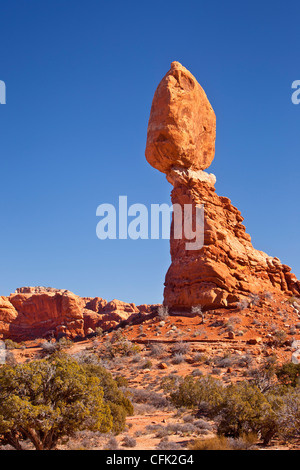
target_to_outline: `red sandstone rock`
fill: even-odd
[[[215,147],[216,121],[215,114],[203,90],[193,75],[178,62],[173,62],[170,69],[158,86],[153,99],[147,135],[146,158],[151,165],[166,174],[173,166],[201,170],[208,168],[214,157]]]
[[[0,338],[10,338],[17,341],[45,337],[65,335],[71,338],[82,337],[95,331],[96,327],[100,327],[105,331],[116,326],[121,322],[145,318],[153,311],[150,305],[144,305],[139,308],[133,303],[127,303],[115,299],[109,302],[100,297],[90,298],[82,298],[69,291],[42,287],[21,287],[8,297],[0,297]]]
[[[202,170],[208,167],[214,156],[215,124],[214,114],[206,96],[194,77],[178,63],[173,63],[170,70],[160,83],[155,93],[149,121],[146,150],[146,158],[150,164],[167,175],[167,179],[174,187],[171,194],[173,205],[178,204],[183,210],[186,203],[194,207],[204,203],[204,246],[199,250],[186,250],[186,243],[191,241],[185,238],[177,239],[174,235],[174,216],[172,223],[170,244],[172,262],[165,279],[164,302],[172,311],[190,310],[192,306],[200,305],[205,309],[236,306],[238,301],[251,293],[279,292],[300,295],[300,283],[289,267],[282,264],[278,258],[270,256],[253,248],[250,237],[242,223],[243,219],[238,209],[232,205],[230,199],[216,195],[214,186],[216,179]]]
[[[80,298],[68,291],[52,290],[32,289],[26,293],[17,293],[9,295],[8,300],[15,310],[16,314],[14,319],[10,322],[9,329],[9,338],[22,339],[41,337],[47,335],[52,335],[56,336],[62,333],[66,334],[71,337],[83,336],[83,317]],[[0,319],[4,312],[0,306]]]

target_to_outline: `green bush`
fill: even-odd
[[[177,390],[171,393],[169,397],[173,405],[174,405],[178,408],[182,407],[195,408],[208,414],[214,415],[218,409],[224,398],[225,388],[220,380],[209,376],[199,378],[195,378],[191,376],[187,376],[179,385]]]
[[[117,332],[114,336],[111,341],[105,343],[103,352],[104,356],[108,359],[113,359],[117,357],[131,356],[137,354],[141,352],[140,346],[133,343],[126,338],[121,333]]]
[[[110,408],[113,419],[112,432],[118,433],[124,430],[127,415],[132,415],[134,411],[133,405],[130,400],[122,391],[119,387],[119,383],[113,379],[112,375],[103,366],[95,364],[85,364],[85,369],[87,373],[98,378],[104,394],[104,399]]]
[[[22,449],[22,440],[29,439],[37,450],[49,450],[54,449],[61,438],[72,435],[75,431],[88,430],[107,432],[113,427],[112,416],[108,404],[104,402],[103,393],[99,378],[92,374],[87,373],[84,367],[73,360],[56,356],[48,360],[41,360],[19,365],[14,367],[3,365],[0,369],[0,399],[1,403],[0,416],[0,440],[2,444],[9,444],[16,449]]]
[[[288,385],[294,387],[295,387],[300,384],[300,364],[288,363],[287,363],[276,369],[276,375],[279,381],[282,385]]]
[[[116,433],[121,432],[125,427],[126,416],[133,413],[133,407],[129,399],[120,389],[110,373],[103,367],[97,364],[80,364],[74,359],[60,352],[53,355],[50,358],[17,365],[13,367],[4,364],[0,369],[0,443],[5,444],[10,444],[16,449],[22,449],[22,440],[29,439],[36,448],[50,450],[55,448],[61,438],[71,435],[75,432],[85,430],[105,432],[112,431]]]
[[[264,394],[254,385],[244,380],[243,382],[228,386],[223,401],[220,406],[220,420],[217,433],[236,438],[243,434],[251,432],[256,433],[263,431],[264,437],[269,435],[269,431],[273,429],[273,423],[272,419],[273,415],[272,408]]]

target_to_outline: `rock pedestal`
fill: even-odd
[[[282,264],[278,258],[269,256],[264,252],[256,250],[252,245],[250,236],[246,231],[240,211],[234,206],[228,198],[218,196],[215,191],[216,176],[205,172],[214,158],[216,127],[215,114],[203,90],[191,73],[178,62],[173,62],[169,71],[159,84],[154,96],[149,120],[145,155],[147,160],[153,167],[166,174],[167,179],[174,187],[171,194],[172,204],[180,206],[183,214],[185,205],[192,205],[195,214],[195,207],[204,204],[204,243],[200,249],[187,250],[186,245],[190,240],[174,236],[174,214],[171,229],[170,246],[172,262],[165,279],[164,304],[174,311],[190,310],[192,306],[200,305],[204,309],[235,306],[238,301],[252,293],[261,294],[274,291],[295,295],[300,295],[300,283],[289,267]]]

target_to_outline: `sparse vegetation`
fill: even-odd
[[[106,341],[103,345],[103,357],[109,359],[113,359],[117,357],[132,356],[137,354],[141,351],[139,345],[135,344],[130,341],[124,336],[119,332],[117,332],[110,341]]]
[[[248,450],[252,448],[257,441],[257,436],[252,434],[245,434],[241,437],[236,439],[228,438],[224,436],[216,436],[212,438],[208,439],[197,439],[190,447],[191,450]]]
[[[184,355],[180,353],[176,353],[172,358],[172,363],[177,365],[182,363],[185,362],[185,357]]]
[[[22,450],[22,441],[29,440],[37,450],[50,450],[56,447],[60,439],[71,434],[75,431],[85,429],[104,432],[108,432],[113,426],[113,420],[109,405],[104,401],[100,378],[69,358],[56,356],[50,360],[44,360],[34,361],[28,364],[12,367],[3,365],[0,369],[0,397],[1,401],[0,420],[0,439],[2,444],[10,444],[14,449]]]
[[[249,301],[246,299],[241,299],[237,304],[237,308],[242,311],[249,307]]]
[[[259,305],[259,304],[261,300],[260,295],[255,293],[251,293],[249,296],[249,304],[255,306]]]
[[[219,379],[214,379],[210,376],[198,378],[188,376],[181,380],[176,390],[169,394],[169,399],[177,408],[184,407],[192,409],[198,414],[216,419],[218,436],[212,440],[197,440],[192,447],[195,450],[225,449],[244,450],[250,448],[261,438],[266,446],[276,436],[286,439],[294,439],[300,436],[300,365],[289,363],[279,367],[274,360],[268,360],[258,369],[252,371],[250,381],[246,380],[225,386]],[[197,426],[197,421],[191,421],[192,426]]]
[[[205,319],[205,315],[203,311],[201,306],[199,305],[195,306],[192,306],[191,310],[192,314],[196,315],[201,316],[202,320],[202,323],[204,323]]]
[[[158,309],[158,318],[161,320],[166,320],[169,316],[169,311],[167,306],[159,306]]]
[[[22,343],[18,343],[10,339],[6,339],[4,342],[7,350],[17,349],[21,349],[23,346],[23,344]]]
[[[277,346],[281,346],[286,341],[287,337],[286,331],[279,329],[273,333],[274,341]]]
[[[137,442],[135,438],[127,435],[123,437],[122,445],[125,447],[132,448],[136,447]]]

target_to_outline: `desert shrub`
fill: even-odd
[[[41,342],[41,347],[42,351],[48,354],[53,354],[56,350],[57,352],[57,344],[56,342],[46,341],[42,343]]]
[[[167,306],[159,306],[158,309],[158,318],[161,320],[165,320],[169,317],[169,313],[168,308]]]
[[[224,436],[218,436],[208,439],[197,439],[190,447],[191,450],[250,450],[257,441],[257,435],[249,433],[251,434],[246,434],[241,437],[236,439],[232,438],[227,438]]]
[[[294,295],[290,297],[287,301],[288,303],[292,304],[296,303],[300,303],[300,297],[294,296]]]
[[[271,389],[275,386],[276,382],[275,368],[276,367],[263,365],[257,368],[250,369],[249,371],[249,375],[253,384],[254,385],[263,393],[264,393]]]
[[[180,353],[176,353],[172,358],[172,363],[176,365],[185,362],[185,357],[184,355]]]
[[[141,354],[137,353],[135,353],[132,357],[131,361],[133,362],[131,363],[136,363],[140,362],[143,358],[143,356]]]
[[[24,346],[20,343],[18,343],[10,339],[5,339],[4,341],[6,349],[8,350],[15,349],[20,349]]]
[[[241,322],[241,318],[238,316],[230,316],[227,321],[225,327],[226,325],[227,330],[230,330],[236,327],[236,325],[240,324]]]
[[[277,413],[278,424],[279,434],[284,438],[289,440],[295,438],[299,438],[300,434],[300,387],[296,386],[295,388],[291,388],[285,393],[281,397],[281,402],[278,408]]]
[[[197,427],[195,426],[191,423],[169,423],[166,428],[168,432],[168,434],[174,434],[185,435],[195,433],[197,432]]]
[[[172,350],[171,350],[173,354],[185,354],[189,353],[190,349],[190,345],[188,343],[180,341],[181,342],[176,343],[172,348]]]
[[[205,363],[206,359],[207,361],[207,356],[201,353],[196,353],[194,356],[194,362],[201,363]]]
[[[231,450],[250,450],[255,448],[255,444],[257,443],[258,439],[258,437],[256,433],[250,433],[252,432],[243,434],[238,438],[228,438],[228,443]]]
[[[269,431],[268,424],[271,423],[272,409],[269,402],[256,386],[245,381],[226,387],[226,393],[220,406],[220,419],[218,427],[218,433],[231,437],[237,438],[245,433],[252,432],[254,433],[263,432],[265,436]]]
[[[255,306],[259,305],[260,301],[260,296],[259,294],[251,293],[249,296],[249,300],[250,304],[254,305]]]
[[[241,356],[237,354],[231,354],[225,353],[223,356],[214,358],[214,362],[215,366],[224,368],[231,367],[236,364],[241,367],[248,367],[253,361],[252,355],[246,354],[242,356]]]
[[[10,366],[14,366],[17,365],[17,361],[15,357],[14,352],[10,350],[7,350],[5,356],[5,364]]]
[[[199,429],[201,430],[210,431],[212,432],[213,430],[213,425],[203,419],[201,419],[201,418],[194,421],[193,422],[194,426]]]
[[[140,366],[142,369],[151,369],[153,365],[152,361],[148,359],[143,359],[145,360],[141,361]]]
[[[218,436],[208,439],[198,439],[192,444],[188,447],[192,450],[231,450],[229,442],[227,438],[223,436]]]
[[[173,390],[178,388],[179,384],[182,380],[181,377],[175,374],[170,374],[170,375],[163,377],[161,383],[161,387],[166,393],[173,391]]]
[[[93,431],[83,430],[84,431],[79,431],[75,433],[71,437],[66,443],[68,450],[75,450],[82,449],[89,450],[96,447],[100,447],[103,443],[103,437],[108,435],[101,433],[97,431]]]
[[[101,386],[103,390],[105,402],[108,404],[113,419],[112,432],[118,433],[124,430],[126,422],[126,415],[132,415],[134,411],[133,405],[127,395],[119,388],[118,383],[113,378],[110,372],[108,372],[102,365],[86,364],[85,369],[87,373],[97,377],[100,381]]]
[[[181,446],[175,442],[170,442],[164,439],[162,439],[158,445],[156,447],[157,450],[180,450],[181,448]]]
[[[105,450],[117,450],[119,449],[119,445],[117,440],[114,436],[110,436],[110,437],[106,443],[104,449]]]
[[[124,447],[133,448],[137,445],[137,442],[135,438],[127,435],[123,438],[122,444]]]
[[[191,311],[192,314],[201,316],[202,319],[202,323],[204,323],[205,318],[205,314],[204,313],[201,306],[199,305],[195,305],[197,306],[192,306]]]
[[[237,357],[227,353],[223,355],[224,356],[214,358],[214,362],[215,366],[223,368],[227,368],[232,366],[236,363]]]
[[[192,372],[192,376],[194,377],[198,377],[203,375],[203,372],[199,369],[194,369]]]
[[[57,348],[57,350],[63,350],[72,346],[73,345],[73,341],[71,339],[64,336],[63,336],[56,342]]]
[[[44,341],[41,345],[42,351],[48,354],[52,354],[59,351],[63,351],[63,350],[68,348],[73,345],[73,344],[72,340],[65,337],[61,337],[59,340],[54,342],[50,341]]]
[[[273,335],[274,337],[274,341],[277,346],[279,346],[283,344],[286,340],[287,339],[287,335],[285,331],[283,330],[276,330]]]
[[[156,392],[146,390],[142,389],[137,389],[131,388],[129,389],[128,389],[131,396],[131,398],[132,402],[137,403],[147,404],[158,409],[165,408],[169,408],[170,404],[167,398],[161,394]]]
[[[154,357],[158,357],[158,358],[163,356],[166,352],[166,350],[164,346],[160,344],[151,344],[150,347],[150,355]]]
[[[253,362],[253,357],[249,354],[244,354],[246,355],[238,356],[237,356],[235,360],[236,364],[240,367],[249,367]]]
[[[269,301],[273,300],[273,294],[271,292],[267,291],[263,293],[263,296],[265,300]]]
[[[189,414],[184,416],[182,417],[184,418],[182,418],[185,423],[192,423],[194,420],[195,419],[193,415]]]
[[[279,366],[276,371],[276,375],[279,381],[282,385],[288,385],[294,387],[298,386],[300,383],[300,364],[289,363],[285,363],[287,364],[283,364],[280,368]]]
[[[22,449],[22,439],[29,439],[36,449],[47,450],[54,449],[60,439],[71,434],[76,431],[87,429],[96,431],[107,432],[113,427],[113,421],[109,406],[105,402],[100,380],[95,374],[88,373],[84,366],[80,365],[73,359],[56,355],[49,360],[33,361],[29,363],[16,365],[15,367],[4,365],[0,368],[0,399],[1,403],[0,418],[0,443],[9,444],[16,449]]]
[[[133,403],[134,409],[134,415],[143,415],[151,413],[155,411],[157,409],[153,406],[148,404],[138,403]]]
[[[203,413],[214,414],[223,400],[224,394],[224,387],[221,381],[210,376],[195,378],[191,376],[186,376],[182,382],[179,385],[178,389],[171,393],[169,397],[170,401],[178,408],[183,407],[196,408]]]
[[[117,357],[132,356],[140,353],[141,349],[139,345],[135,344],[130,341],[119,332],[117,332],[110,341],[106,341],[103,346],[103,354],[105,358],[109,359],[113,359]]]
[[[245,299],[243,299],[241,300],[237,303],[237,308],[242,311],[249,307],[249,301]]]
[[[151,425],[147,425],[145,429],[147,433],[152,434],[153,434],[158,438],[162,438],[166,436],[168,436],[168,431],[166,426],[162,426],[161,424],[149,424]]]
[[[114,378],[114,379],[116,383],[119,388],[123,387],[127,388],[128,386],[128,380],[123,376],[119,375]]]

